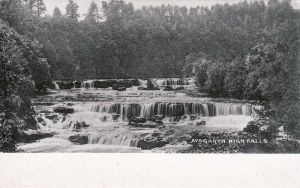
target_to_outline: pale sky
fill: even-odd
[[[203,6],[210,6],[218,3],[221,4],[228,3],[230,4],[239,2],[242,0],[125,0],[125,2],[132,2],[135,8],[140,8],[143,6],[151,6],[149,5],[158,6],[163,4],[168,5],[166,4],[174,5],[190,7]],[[59,7],[64,14],[65,12],[65,8],[68,2],[68,0],[44,0],[47,9],[46,14],[51,15],[53,14],[54,7]],[[99,8],[100,8],[102,4],[102,0],[74,0],[79,6],[79,12],[82,17],[87,11],[89,7],[91,2],[93,1],[98,4]],[[300,8],[300,0],[292,0],[292,4],[293,4],[295,8]],[[108,1],[110,0],[105,0]]]

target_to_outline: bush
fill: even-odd
[[[16,141],[18,134],[18,129],[16,125],[17,122],[15,120],[11,119],[4,119],[3,115],[1,119],[0,117],[1,122],[0,131],[0,152],[17,152]]]

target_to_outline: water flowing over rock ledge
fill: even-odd
[[[35,152],[49,150],[56,152],[101,151],[101,148],[118,147],[118,151],[130,151],[134,148],[141,152],[194,152],[247,152],[232,146],[202,146],[206,149],[196,149],[190,142],[195,134],[204,134],[207,138],[214,137],[237,138],[251,134],[259,134],[251,132],[251,122],[255,121],[260,116],[259,111],[265,107],[247,101],[199,97],[191,97],[186,94],[187,88],[194,83],[184,82],[180,79],[152,79],[150,80],[117,80],[97,80],[82,82],[79,89],[62,89],[50,90],[50,94],[36,97],[33,100],[37,114],[36,119],[41,130],[48,132],[55,132],[52,137],[39,140],[31,144],[21,145],[25,152],[31,151]],[[180,85],[184,88],[184,92],[173,90]],[[137,87],[144,87],[149,89],[141,90]],[[74,82],[75,86],[79,84]]]

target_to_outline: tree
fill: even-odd
[[[206,84],[208,77],[207,72],[208,74],[208,67],[211,66],[212,62],[204,58],[199,58],[194,62],[195,66],[194,65],[195,77],[196,85],[202,88],[207,89]]]
[[[207,74],[207,80],[205,84],[207,88],[210,95],[213,96],[219,97],[220,96],[226,96],[226,93],[224,87],[225,86],[224,82],[226,74],[226,65],[225,65],[221,62],[214,62],[208,67]]]
[[[240,99],[244,97],[245,85],[245,81],[247,76],[247,72],[245,62],[244,60],[240,58],[236,58],[229,64],[224,82],[225,86],[225,90],[229,97],[238,98]]]
[[[88,13],[86,16],[85,20],[86,20],[90,22],[97,22],[101,19],[100,18],[98,6],[93,0],[89,8]]]
[[[44,0],[26,0],[27,3],[29,7],[33,12],[33,13],[39,17],[40,16],[46,11],[46,7],[43,1]]]
[[[66,7],[66,15],[67,17],[77,21],[79,16],[78,11],[78,7],[77,2],[76,4],[73,0],[69,0],[69,2]]]
[[[10,25],[10,27],[14,28],[19,34],[28,36],[29,37],[34,38],[34,37],[36,30],[37,20],[35,16],[32,11],[25,6],[21,0],[4,0],[0,1],[0,17],[2,20]]]
[[[194,76],[195,72],[194,74],[195,65],[195,61],[199,58],[199,54],[197,53],[193,53],[189,54],[188,56],[186,56],[184,64],[185,64],[183,69],[184,75],[185,77],[189,77]]]
[[[34,112],[32,109],[31,98],[34,92],[33,82],[30,78],[31,76],[28,70],[29,63],[27,58],[28,50],[31,50],[26,43],[26,39],[18,34],[16,31],[11,28],[0,19],[0,47],[1,45],[0,54],[0,152],[12,152],[16,151],[16,141],[18,134],[18,129],[21,128],[26,129],[30,128],[35,129],[37,125],[33,116]]]
[[[37,16],[41,16],[46,10],[46,7],[43,1],[44,0],[36,0],[35,8]]]
[[[57,7],[54,8],[53,17],[58,17],[62,16],[61,10]]]

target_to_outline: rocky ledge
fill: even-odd
[[[162,121],[162,118],[161,118],[157,116],[157,117],[153,119],[149,119],[138,117],[133,118],[129,121],[128,125],[132,127],[150,128],[156,128],[163,127],[164,125]]]
[[[17,140],[17,143],[32,143],[37,141],[41,139],[52,137],[57,133],[53,132],[43,132],[36,130],[32,130],[30,131],[23,131],[19,132]]]
[[[78,135],[74,135],[69,137],[69,141],[70,141],[77,144],[83,144],[81,145],[86,144],[88,144],[88,135],[84,135],[76,134]]]

